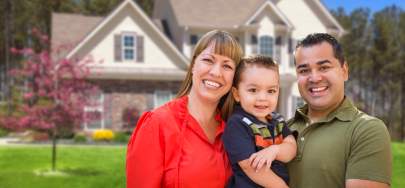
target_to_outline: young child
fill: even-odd
[[[268,187],[288,187],[288,175],[286,167],[283,163],[287,162],[294,158],[296,153],[296,142],[281,115],[274,112],[277,106],[279,91],[279,76],[278,65],[269,57],[257,55],[242,59],[237,69],[234,78],[232,93],[234,99],[237,103],[234,108],[232,114],[229,118],[223,134],[223,139],[224,145],[232,165],[233,175],[230,179],[227,187],[231,188]],[[265,165],[266,168],[261,168]]]

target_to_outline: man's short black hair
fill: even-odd
[[[343,50],[341,45],[336,39],[336,38],[326,33],[314,33],[308,35],[301,41],[297,44],[296,49],[297,49],[300,47],[308,47],[319,44],[323,42],[327,42],[328,43],[332,46],[335,58],[338,59],[342,66],[344,64],[345,60],[343,53]]]

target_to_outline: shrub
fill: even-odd
[[[128,143],[130,136],[129,134],[122,132],[119,132],[115,133],[115,135],[113,141],[120,143]]]
[[[94,132],[92,136],[93,140],[98,141],[110,141],[114,138],[114,134],[111,130],[105,129],[99,129]]]
[[[33,136],[33,140],[36,141],[48,141],[50,137],[49,137],[48,133],[44,132],[33,132],[35,133],[31,136]]]
[[[0,137],[3,137],[8,135],[8,131],[4,129],[0,128]]]
[[[48,133],[35,130],[26,130],[22,135],[22,136],[21,140],[25,142],[41,141],[45,141],[49,140],[50,137],[49,137]]]
[[[78,133],[74,135],[74,142],[77,143],[84,143],[88,140],[87,139],[86,135],[85,135],[81,133]]]

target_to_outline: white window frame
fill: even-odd
[[[92,131],[100,129],[104,129],[106,125],[105,126],[104,113],[104,94],[102,93],[100,93],[98,98],[96,102],[97,102],[97,105],[87,106],[84,107],[84,113],[93,112],[94,112],[98,111],[100,114],[100,120],[99,118],[100,123],[100,127],[98,128],[91,128],[87,127],[89,126],[87,121],[84,122],[84,126],[83,126],[85,131]]]
[[[133,33],[125,33],[125,32],[121,34],[121,56],[123,61],[135,61],[137,59],[136,48],[137,43],[136,39],[136,35]],[[132,37],[133,39],[133,46],[126,46],[125,43],[125,38],[128,37]],[[126,58],[125,53],[126,50],[131,50],[133,53],[133,57],[131,58]]]
[[[154,105],[153,103],[154,108],[158,107],[169,101],[174,98],[174,93],[173,95],[172,91],[168,90],[155,90],[154,95]],[[160,94],[162,94],[166,96],[168,95],[169,97],[170,98],[166,101],[162,103],[160,103],[158,98]]]

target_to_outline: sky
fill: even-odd
[[[328,9],[332,9],[336,10],[339,6],[344,8],[346,12],[350,12],[355,9],[361,7],[367,7],[373,12],[378,11],[382,9],[387,6],[395,4],[396,5],[402,8],[402,10],[405,10],[405,0],[322,0],[325,6],[326,5]]]

